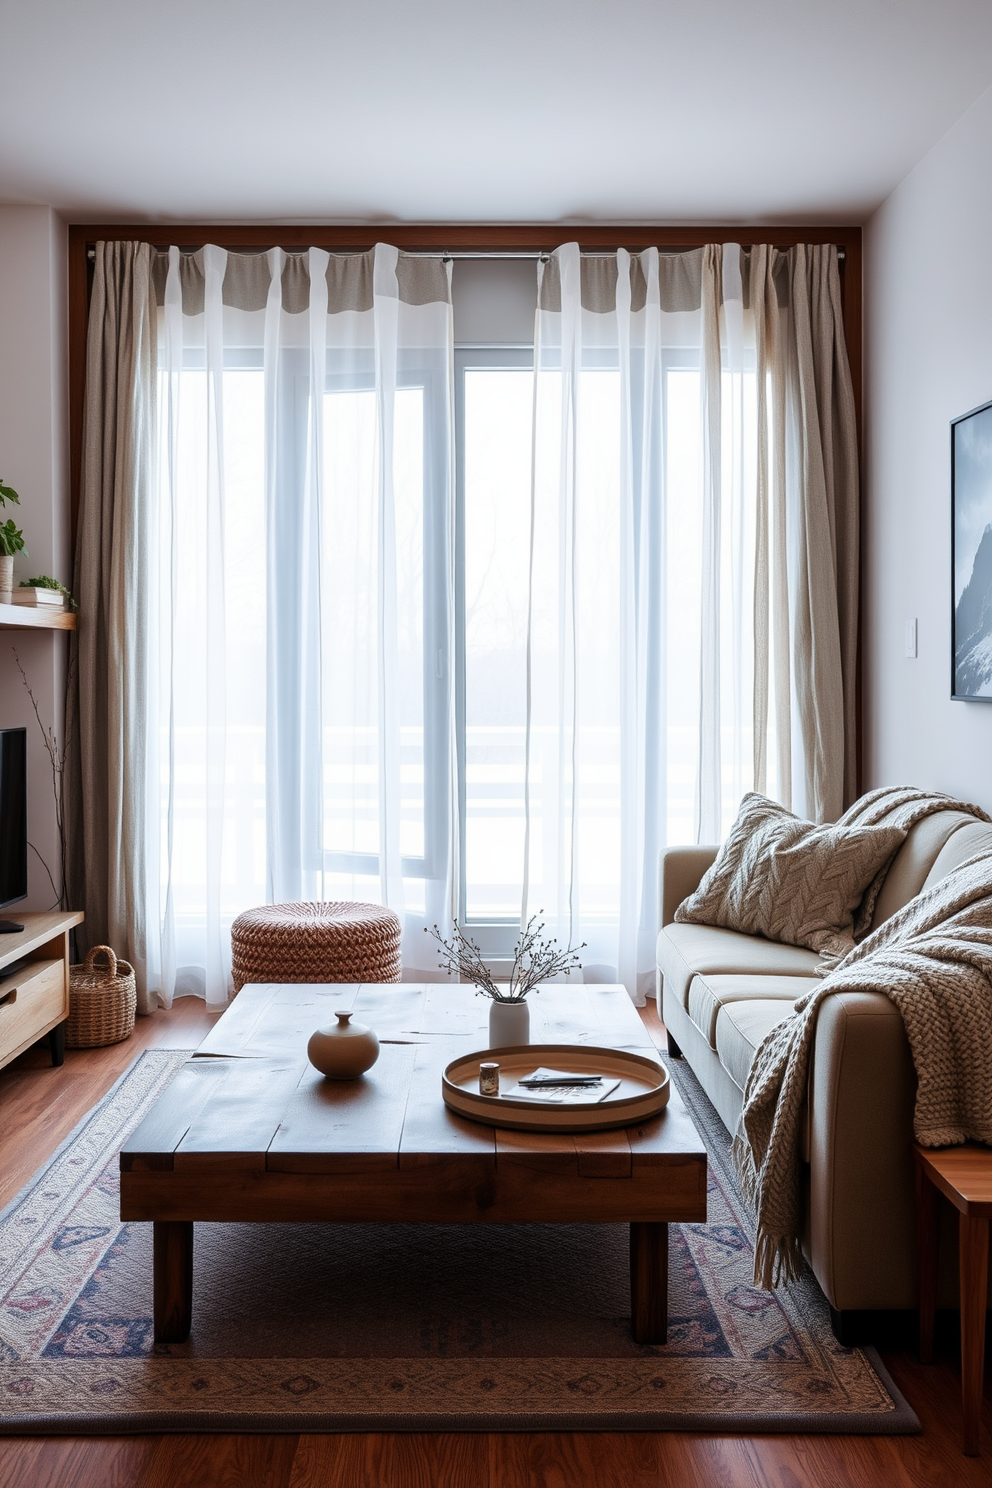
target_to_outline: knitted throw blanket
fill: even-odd
[[[899,827],[908,832],[911,827],[928,816],[941,811],[950,810],[968,814],[987,822],[992,820],[981,807],[960,801],[940,792],[929,792],[913,787],[881,787],[860,797],[838,820],[837,827],[853,827],[879,825]],[[871,924],[877,900],[890,865],[886,864],[880,871],[866,892],[855,918],[854,931],[855,940],[861,940]]]
[[[979,854],[918,895],[854,948],[819,985],[797,1001],[792,1016],[772,1030],[759,1047],[748,1079],[743,1111],[734,1143],[734,1157],[745,1194],[756,1212],[755,1283],[766,1288],[797,1278],[801,1270],[800,1215],[800,1136],[815,1022],[823,999],[839,991],[871,991],[886,994],[903,1017],[918,1079],[914,1124],[916,1139],[926,1147],[953,1144],[972,1139],[992,1144],[992,854]],[[888,790],[861,799],[841,821],[892,820],[902,826],[940,809],[959,809],[989,821],[981,809],[914,791]]]

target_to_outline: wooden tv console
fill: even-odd
[[[45,1035],[49,1035],[53,1065],[62,1065],[65,1045],[64,1025],[69,1009],[69,930],[83,921],[83,912],[15,913],[10,916],[25,925],[23,931],[0,935],[0,1067],[4,1066]],[[27,963],[11,974],[5,968],[26,959]]]

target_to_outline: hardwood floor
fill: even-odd
[[[937,1364],[922,1367],[909,1343],[881,1350],[888,1369],[921,1419],[925,1431],[918,1437],[736,1436],[631,1433],[294,1436],[152,1436],[117,1438],[0,1438],[0,1488],[338,1488],[590,1488],[902,1488],[987,1487],[992,1476],[992,1410],[986,1385],[980,1459],[966,1459],[960,1451],[960,1390],[953,1336],[938,1337]],[[197,999],[180,999],[169,1013],[140,1019],[131,1040],[104,1050],[68,1051],[62,1069],[50,1069],[46,1041],[0,1072],[0,1120],[3,1137],[0,1206],[7,1203],[144,1047],[195,1047],[214,1021]],[[653,1007],[641,1013],[659,1044],[665,1037]]]

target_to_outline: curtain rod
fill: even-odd
[[[408,256],[440,257],[443,262],[479,260],[500,261],[549,261],[551,255],[547,252],[530,250],[510,251],[494,251],[402,249],[401,252]],[[592,250],[580,254],[585,258],[613,259],[616,251]],[[690,248],[659,246],[659,252],[671,255],[694,251]],[[199,246],[181,245],[180,251],[189,255],[199,251]],[[836,244],[839,262],[846,262],[846,249]],[[234,251],[252,252],[260,255],[269,250],[252,247]],[[89,247],[86,255],[89,262],[95,261],[95,248]],[[154,245],[159,252],[166,251],[166,245]],[[288,252],[302,252],[306,250],[296,248],[284,250]],[[644,250],[628,250],[634,257]]]
[[[529,250],[492,252],[459,250],[441,252],[441,260],[485,260],[508,261],[521,260],[548,261],[550,253]],[[609,259],[615,258],[616,251],[590,250],[581,252],[581,257]],[[668,247],[657,245],[660,253],[672,255],[693,251],[693,249],[684,247]],[[410,256],[421,254],[428,255],[430,250],[402,250]],[[846,250],[841,245],[836,245],[840,261],[846,260]],[[631,256],[637,256],[644,249],[630,249]]]

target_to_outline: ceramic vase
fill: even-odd
[[[7,603],[12,603],[13,573],[13,557],[5,555],[0,555],[0,602]]]
[[[530,1029],[529,1008],[526,1001],[502,1002],[494,1000],[490,1003],[489,1024],[489,1043],[491,1048],[525,1045],[530,1042]]]
[[[307,1051],[310,1062],[327,1078],[344,1080],[357,1078],[366,1072],[377,1060],[380,1050],[379,1042],[375,1034],[365,1025],[350,1022],[353,1014],[349,1011],[336,1012],[337,1024],[314,1032],[309,1041]]]

